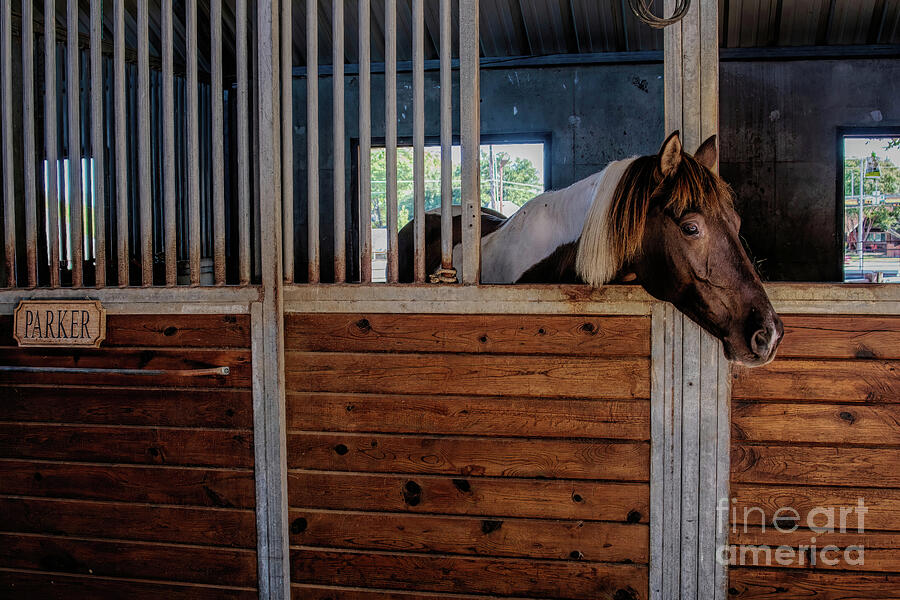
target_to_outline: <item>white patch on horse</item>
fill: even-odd
[[[636,158],[632,158],[613,162],[603,172],[608,174],[602,180],[596,198],[586,218],[576,256],[576,272],[583,281],[589,285],[599,287],[609,282],[615,277],[618,266],[618,262],[611,250],[612,244],[609,227],[609,212],[618,184],[624,175],[626,169]]]
[[[587,261],[585,274],[578,270],[580,276],[594,285],[603,285],[616,274],[610,273],[601,281],[595,278],[597,273],[613,270],[615,261],[608,250],[607,217],[617,184],[634,158],[611,163],[602,171],[577,182],[562,190],[545,192],[526,203],[496,231],[482,238],[482,284],[502,284],[515,283],[532,267],[549,256],[560,246],[573,242],[582,237],[580,248],[584,248],[584,240],[588,239],[592,248],[597,248],[600,241],[605,241],[592,261]],[[462,251],[461,244],[456,244],[453,251],[453,262],[461,279]]]

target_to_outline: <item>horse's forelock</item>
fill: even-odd
[[[691,210],[713,215],[732,207],[732,193],[730,187],[720,178],[689,155],[684,154],[675,175],[664,179],[659,169],[659,158],[654,155],[611,164],[608,168],[624,164],[624,171],[618,179],[610,198],[605,198],[599,193],[585,223],[576,261],[576,269],[580,277],[590,285],[599,286],[609,282],[630,261],[640,255],[647,217],[652,203],[656,198],[666,198],[665,209],[679,216]]]

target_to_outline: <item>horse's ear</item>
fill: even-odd
[[[717,136],[712,134],[707,140],[702,143],[694,155],[695,159],[704,166],[710,169],[714,169],[718,159],[717,140]]]
[[[660,170],[663,176],[666,177],[673,175],[676,171],[681,162],[682,148],[678,130],[675,130],[664,142],[659,152],[660,165]]]

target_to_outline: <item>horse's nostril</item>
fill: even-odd
[[[768,329],[760,329],[754,333],[751,339],[751,350],[758,356],[762,356],[768,352],[770,337]]]

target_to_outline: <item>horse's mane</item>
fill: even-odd
[[[654,201],[665,201],[664,209],[679,217],[685,212],[694,210],[708,214],[716,214],[733,205],[731,188],[720,178],[688,154],[682,154],[680,163],[674,175],[664,178],[659,167],[659,158],[656,154],[610,164],[608,168],[625,163],[624,174],[620,177],[612,194],[598,194],[586,218],[576,258],[576,272],[586,283],[598,287],[612,280],[625,264],[639,256],[649,211]]]

